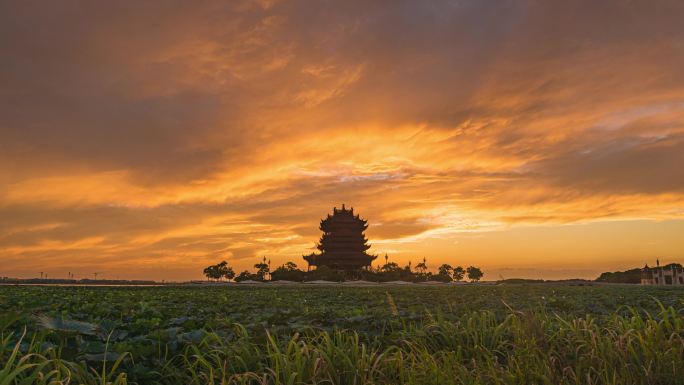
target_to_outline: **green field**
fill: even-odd
[[[0,286],[0,385],[45,383],[100,384],[110,383],[171,384],[684,384],[684,290],[634,286],[599,286],[505,285],[498,286],[380,287],[52,287]]]

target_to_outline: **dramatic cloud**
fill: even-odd
[[[605,268],[630,267],[661,255],[662,260],[679,258],[684,242],[674,235],[684,230],[684,50],[683,3],[679,1],[455,1],[238,1],[221,2],[0,2],[0,275],[30,276],[41,270],[57,275],[73,272],[169,279],[197,278],[205,264],[224,258],[241,270],[265,255],[275,263],[301,259],[317,241],[319,218],[344,201],[370,220],[371,252],[387,254],[400,263],[426,256],[430,263],[479,264],[491,273],[564,276],[559,270],[574,266],[565,276],[589,277]]]

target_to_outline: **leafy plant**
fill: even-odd
[[[146,288],[4,287],[0,291],[0,384],[220,384],[475,384],[490,383],[579,384],[681,384],[684,372],[684,303],[680,291],[657,287],[532,285],[409,287],[396,286],[364,287],[151,287]]]

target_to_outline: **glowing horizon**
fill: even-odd
[[[0,276],[35,277],[41,271],[52,277],[90,277],[98,271],[106,278],[185,280],[202,278],[202,267],[226,259],[237,271],[250,268],[265,255],[278,265],[290,260],[300,265],[319,237],[318,221],[343,202],[369,221],[370,251],[403,265],[426,257],[432,270],[442,263],[481,266],[487,280],[506,278],[595,278],[601,272],[639,267],[646,263],[684,262],[684,76],[684,29],[679,19],[684,7],[680,2],[541,2],[486,4],[477,1],[385,2],[344,1],[318,4],[302,1],[238,1],[227,3],[10,3],[0,7],[0,82]]]

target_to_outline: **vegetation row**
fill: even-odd
[[[459,266],[453,267],[448,264],[442,264],[438,269],[436,274],[429,271],[425,258],[412,269],[411,263],[403,267],[394,262],[385,261],[384,265],[356,271],[346,271],[332,269],[326,266],[321,266],[311,271],[301,271],[294,262],[288,262],[271,271],[271,263],[265,259],[254,265],[255,271],[251,272],[246,270],[236,274],[233,268],[225,261],[207,267],[202,271],[208,279],[218,281],[222,280],[239,282],[248,281],[288,281],[299,282],[321,280],[339,282],[349,280],[361,280],[375,282],[401,281],[414,282],[436,281],[441,282],[462,281],[466,279],[476,283],[485,275],[480,268],[472,266],[465,268]]]

